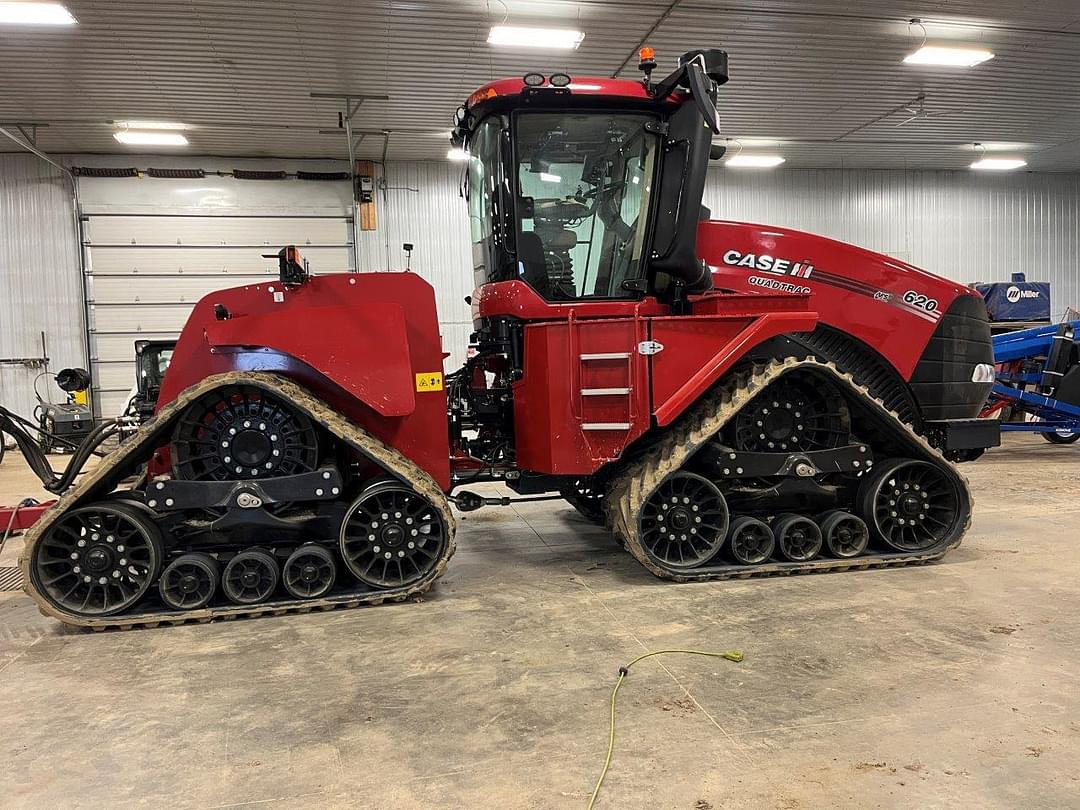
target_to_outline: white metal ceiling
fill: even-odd
[[[468,93],[491,78],[534,71],[611,76],[647,34],[664,67],[692,47],[719,46],[731,53],[731,82],[720,91],[725,133],[730,138],[778,140],[790,166],[962,168],[972,161],[972,142],[1012,144],[1034,170],[1080,171],[1080,3],[1075,0],[912,0],[904,5],[891,0],[661,0],[545,2],[461,0],[64,0],[81,24],[72,28],[0,27],[0,123],[39,124],[38,145],[51,152],[126,152],[111,136],[110,120],[176,120],[193,125],[186,154],[339,157],[346,155],[344,135],[319,133],[337,127],[338,101],[310,98],[312,92],[386,94],[388,101],[365,101],[353,126],[376,133],[390,129],[388,158],[444,158],[450,115]],[[512,23],[579,27],[587,36],[579,51],[570,53],[493,49],[484,42],[490,25],[508,19]],[[921,31],[906,22],[920,16],[930,39],[979,44],[996,52],[996,58],[971,70],[905,66],[901,58],[920,44]],[[382,134],[370,134],[359,145],[361,156],[380,158],[385,144]],[[621,75],[638,76],[633,59]]]

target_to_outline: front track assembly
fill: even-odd
[[[347,607],[401,600],[426,591],[443,572],[455,549],[454,522],[448,501],[434,480],[406,457],[370,435],[289,379],[266,373],[234,372],[209,377],[180,395],[71,489],[28,532],[20,560],[25,588],[43,612],[69,625],[99,629]],[[173,450],[173,475],[146,480],[145,465],[165,445]],[[341,525],[295,542],[274,533],[291,522],[302,527]],[[192,541],[192,527],[213,527],[218,533],[203,531],[201,545]],[[317,430],[330,448],[319,455]],[[236,531],[248,531],[251,540],[233,540]],[[134,477],[138,483],[126,490],[121,483]],[[363,477],[348,471],[363,468]]]
[[[965,480],[943,456],[854,380],[831,364],[814,359],[786,358],[734,372],[637,458],[614,476],[608,502],[608,522],[632,555],[658,577],[688,581],[903,565],[939,559],[960,542],[970,523],[971,499]]]

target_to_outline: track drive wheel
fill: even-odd
[[[128,609],[141,599],[156,578],[162,560],[162,545],[158,528],[138,507],[118,502],[100,502],[72,510],[49,527],[34,549],[31,572],[35,587],[57,608],[79,616],[110,616]]]
[[[214,558],[205,553],[188,553],[177,558],[164,570],[158,583],[159,592],[163,601],[167,606],[176,610],[192,610],[207,606],[215,594],[220,576],[220,567]]]
[[[449,532],[441,514],[426,498],[410,487],[395,481],[384,481],[367,487],[350,506],[340,531],[339,546],[346,566],[357,579],[373,588],[384,589],[401,587],[420,581],[435,569],[444,552]]]
[[[869,540],[869,530],[865,522],[857,516],[842,510],[829,511],[819,519],[819,524],[827,549],[832,556],[838,558],[853,558],[859,556],[866,550]]]
[[[259,388],[246,386],[225,386],[202,395],[186,408],[176,423],[171,450],[175,477],[187,480],[254,480],[310,472],[318,466],[319,449],[316,431],[310,419],[287,402]]]
[[[787,513],[777,516],[773,524],[773,530],[777,544],[783,557],[791,562],[806,562],[815,558],[821,550],[823,541],[821,528],[809,518],[801,515]]]
[[[603,503],[604,493],[590,478],[578,478],[571,485],[561,488],[559,493],[570,505],[586,519],[599,525],[604,522]]]
[[[771,383],[739,412],[734,421],[734,444],[737,449],[752,452],[777,452],[808,451],[833,448],[848,441],[850,433],[850,415],[846,402],[836,389],[824,381],[791,374]]]
[[[296,598],[303,599],[317,598],[326,595],[332,588],[336,579],[336,566],[332,555],[326,548],[314,543],[307,543],[294,550],[284,564],[282,575],[283,583],[289,594]]]
[[[879,537],[891,548],[901,551],[920,551],[936,547],[955,538],[962,528],[969,508],[956,482],[932,463],[910,459],[893,459],[876,466],[872,473],[863,478],[857,497],[858,511],[870,528],[875,537]]]
[[[709,561],[721,548],[725,540],[729,523],[729,512],[725,498],[716,485],[702,476],[680,470],[672,473],[662,480],[645,501],[639,517],[639,531],[642,544],[648,554],[663,566],[681,570],[697,567]]]
[[[279,581],[279,574],[277,561],[269,552],[256,548],[240,552],[230,560],[225,569],[222,581],[223,590],[230,600],[238,604],[256,604],[267,600],[273,593]]]

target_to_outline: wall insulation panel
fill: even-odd
[[[1048,281],[1052,284],[1052,318],[1061,318],[1067,306],[1080,308],[1080,174],[1021,173],[989,174],[939,171],[805,170],[756,171],[716,168],[711,170],[704,200],[714,217],[785,226],[818,233],[892,255],[919,267],[966,284],[976,281],[1008,281],[1012,272],[1025,272],[1029,280]]]
[[[274,275],[274,263],[260,257],[289,242],[298,242],[316,273],[350,268],[350,190],[344,182],[241,181],[212,174],[234,168],[339,171],[344,162],[117,156],[71,157],[70,165],[207,168],[212,173],[201,180],[82,179],[80,184],[88,221],[94,350],[108,414],[130,386],[134,339],[174,336],[200,292]],[[961,282],[1006,280],[1014,270],[1053,284],[1053,316],[1080,302],[1080,175],[1017,173],[990,176],[971,172],[838,170],[740,171],[715,167],[710,173],[705,201],[716,217],[788,226],[824,234],[884,252]],[[47,330],[55,367],[83,363],[82,292],[67,192],[51,168],[26,155],[0,155],[0,238],[8,248],[0,252],[5,293],[0,299],[0,357],[37,355],[38,332]],[[463,360],[472,323],[464,297],[473,291],[467,210],[459,194],[462,164],[439,162],[398,162],[377,171],[378,230],[360,233],[358,248],[360,270],[401,270],[407,262],[402,243],[415,245],[409,266],[435,286],[449,370]],[[27,369],[4,367],[0,369],[0,399],[25,412],[34,404]]]
[[[52,375],[65,366],[86,366],[83,294],[79,263],[71,185],[58,170],[32,155],[0,154],[0,359],[41,357],[41,332],[45,332]],[[0,403],[23,416],[30,416],[36,403],[32,384],[43,368],[0,362]],[[42,378],[38,387],[45,396],[61,402],[65,395],[47,378]]]

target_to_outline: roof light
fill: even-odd
[[[177,132],[159,132],[126,130],[114,133],[114,138],[119,142],[126,145],[176,146],[188,146],[188,140],[184,135]]]
[[[993,58],[994,54],[990,51],[985,49],[941,46],[924,46],[905,57],[903,61],[908,64],[928,65],[950,67],[972,67]]]
[[[143,121],[118,121],[116,125],[132,130],[150,130],[157,131],[184,130],[188,129],[187,125],[182,123]]]
[[[970,168],[980,170],[1014,170],[1028,165],[1025,160],[1017,158],[982,158],[971,164]]]
[[[47,2],[0,2],[0,24],[60,25],[72,25],[78,22],[62,4]]]
[[[461,148],[451,148],[447,153],[447,159],[454,161],[463,161],[468,160],[470,156],[469,152]]]
[[[496,25],[491,28],[487,42],[492,45],[574,50],[578,48],[584,38],[584,32],[571,29],[557,29]]]
[[[553,183],[560,183],[562,180],[561,176],[546,172],[539,172],[539,178],[542,182]]]
[[[756,154],[736,154],[725,161],[725,165],[732,167],[753,168],[770,168],[778,166],[786,161],[784,157],[778,155]]]

